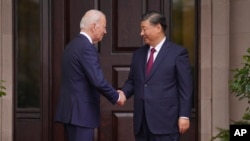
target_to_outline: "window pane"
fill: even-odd
[[[188,49],[189,51],[190,60],[192,64],[195,64],[196,50],[195,52],[196,46],[195,42],[196,44],[195,38],[196,40],[196,34],[195,25],[196,27],[195,21],[196,23],[195,14],[195,0],[173,0],[173,13],[172,17],[173,17],[172,21],[173,25],[172,31],[173,31],[171,36],[174,42],[175,42],[182,45]]]
[[[16,11],[16,36],[17,42],[15,53],[16,51],[16,74],[17,98],[18,96],[17,102],[18,108],[38,108],[40,104],[39,102],[41,78],[40,80],[41,73],[40,56],[41,52],[40,51],[40,13],[39,0],[16,0],[16,6],[17,10]]]

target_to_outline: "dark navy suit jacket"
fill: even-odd
[[[117,101],[119,96],[115,89],[105,80],[98,58],[98,53],[94,45],[90,43],[88,39],[83,35],[79,33],[66,47],[63,54],[62,61],[62,71],[61,90],[56,113],[55,117],[55,121],[67,124],[71,124],[86,127],[95,128],[99,126],[100,120],[100,92],[114,105]]]
[[[134,95],[134,130],[135,134],[138,133],[141,126],[143,113],[143,106],[145,109],[145,114],[148,126],[152,133],[157,134],[167,134],[178,133],[178,119],[180,116],[189,117],[191,113],[192,93],[192,81],[191,66],[188,57],[188,53],[186,49],[167,40],[166,39],[155,60],[149,76],[146,77],[145,72],[146,65],[147,55],[149,48],[148,44],[138,49],[133,55],[129,76],[122,90],[123,90],[128,98]]]

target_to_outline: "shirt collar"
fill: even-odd
[[[90,37],[87,33],[83,32],[80,32],[80,34],[81,34],[87,37],[87,38],[91,44],[93,43],[92,39]]]
[[[161,42],[157,44],[154,48],[156,51],[156,52],[160,51],[161,48],[166,39],[166,37],[164,37]],[[150,50],[154,47],[150,46]]]

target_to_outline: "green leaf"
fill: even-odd
[[[211,141],[212,141],[216,139],[220,139],[222,141],[229,141],[230,134],[229,133],[229,129],[217,128],[218,132],[219,130],[218,134],[217,134],[213,137],[212,137]]]
[[[3,96],[7,95],[6,94],[5,92],[1,91],[0,92],[0,97]]]
[[[4,84],[2,83],[6,82],[4,80],[0,80],[0,97],[5,96],[7,94],[5,93],[6,87],[2,85]]]
[[[250,48],[248,48],[247,51],[250,55]]]

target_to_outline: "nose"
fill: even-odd
[[[145,35],[144,34],[143,30],[141,30],[140,35],[141,36]]]

